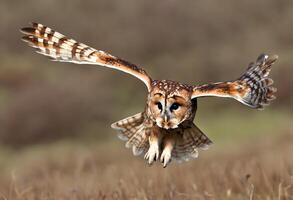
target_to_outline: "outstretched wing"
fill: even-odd
[[[264,106],[269,104],[275,98],[274,93],[276,92],[276,88],[272,87],[273,81],[272,79],[268,78],[269,73],[271,69],[272,64],[277,60],[278,56],[275,55],[270,57],[265,54],[261,54],[257,59],[255,63],[254,62],[250,63],[247,70],[240,78],[235,81],[214,83],[197,86],[194,87],[193,90],[192,98],[207,96],[227,97],[236,99],[242,103],[251,107],[260,109]]]
[[[55,31],[50,28],[38,23],[32,23],[32,27],[25,27],[20,30],[26,35],[21,38],[31,46],[38,49],[38,53],[51,57],[53,60],[63,62],[70,62],[78,64],[88,64],[99,65],[119,70],[125,72],[134,76],[144,82],[150,92],[151,84],[151,79],[144,70],[135,65],[128,62],[122,59],[113,56],[103,51],[97,50],[84,44],[68,38],[60,33]]]

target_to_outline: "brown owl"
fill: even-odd
[[[143,81],[147,88],[148,94],[144,111],[117,122],[113,123],[111,127],[119,131],[118,137],[126,141],[126,146],[132,148],[134,155],[144,155],[145,160],[150,164],[157,160],[162,161],[164,168],[173,159],[179,161],[185,161],[198,156],[198,149],[207,149],[212,142],[193,122],[197,108],[197,97],[213,96],[233,98],[242,103],[252,108],[260,109],[267,105],[275,98],[274,94],[277,90],[272,86],[273,81],[268,77],[272,64],[279,58],[275,55],[271,57],[265,54],[261,54],[255,62],[250,63],[245,73],[233,81],[213,83],[203,85],[193,86],[188,85],[169,80],[154,80],[141,68],[122,59],[113,56],[105,52],[95,49],[84,44],[68,38],[46,26],[36,23],[32,23],[32,26],[20,30],[26,35],[21,38],[31,46],[37,49],[38,53],[51,57],[54,61],[69,62],[80,64],[88,64],[104,66],[122,71],[132,75]]]

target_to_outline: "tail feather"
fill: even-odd
[[[269,73],[271,69],[271,67],[278,58],[279,57],[275,55],[270,57],[265,54],[261,54],[257,59],[255,63],[250,63],[247,70],[239,79],[241,85],[249,89],[242,98],[242,102],[254,108],[260,109],[267,105],[276,98],[274,94],[277,90],[276,88],[272,86],[273,82],[272,78],[268,78]]]

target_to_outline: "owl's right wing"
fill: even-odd
[[[273,80],[268,77],[271,67],[277,59],[278,57],[277,55],[269,56],[265,54],[261,54],[256,61],[249,64],[248,68],[244,74],[238,79],[234,81],[228,82],[224,82],[214,83],[197,86],[193,88],[192,98],[211,96],[233,98],[242,103],[250,107],[260,109],[264,106],[269,104],[275,98],[274,93],[276,92],[276,88],[272,87]]]
[[[144,70],[135,65],[128,62],[124,60],[113,56],[103,51],[97,50],[84,44],[68,38],[60,33],[55,31],[50,28],[38,23],[32,23],[32,27],[25,27],[20,30],[26,35],[22,37],[23,41],[30,43],[29,45],[37,49],[37,52],[46,56],[51,57],[55,61],[66,62],[70,62],[78,64],[87,64],[98,65],[107,67],[122,71],[132,75],[144,82],[150,92],[151,86],[151,79]]]

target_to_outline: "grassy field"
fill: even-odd
[[[19,150],[14,150],[2,147],[0,151],[0,199],[55,199],[166,199],[275,199],[280,200],[293,199],[293,160],[292,156],[293,148],[293,132],[289,125],[290,117],[268,111],[251,117],[236,115],[230,118],[233,126],[222,127],[222,123],[228,121],[227,114],[223,113],[223,117],[217,119],[203,115],[202,119],[198,121],[215,143],[208,151],[201,151],[198,159],[180,164],[172,163],[165,170],[159,162],[149,167],[141,157],[134,157],[130,151],[124,148],[123,143],[115,138],[103,141],[94,140],[90,141],[71,141],[65,140],[45,145],[36,145]],[[249,134],[245,135],[246,131],[253,131],[254,127],[258,135]],[[245,131],[241,125],[246,123],[252,126]],[[219,134],[226,132],[222,138]],[[268,119],[270,115],[275,117]],[[115,134],[112,130],[109,134]]]

